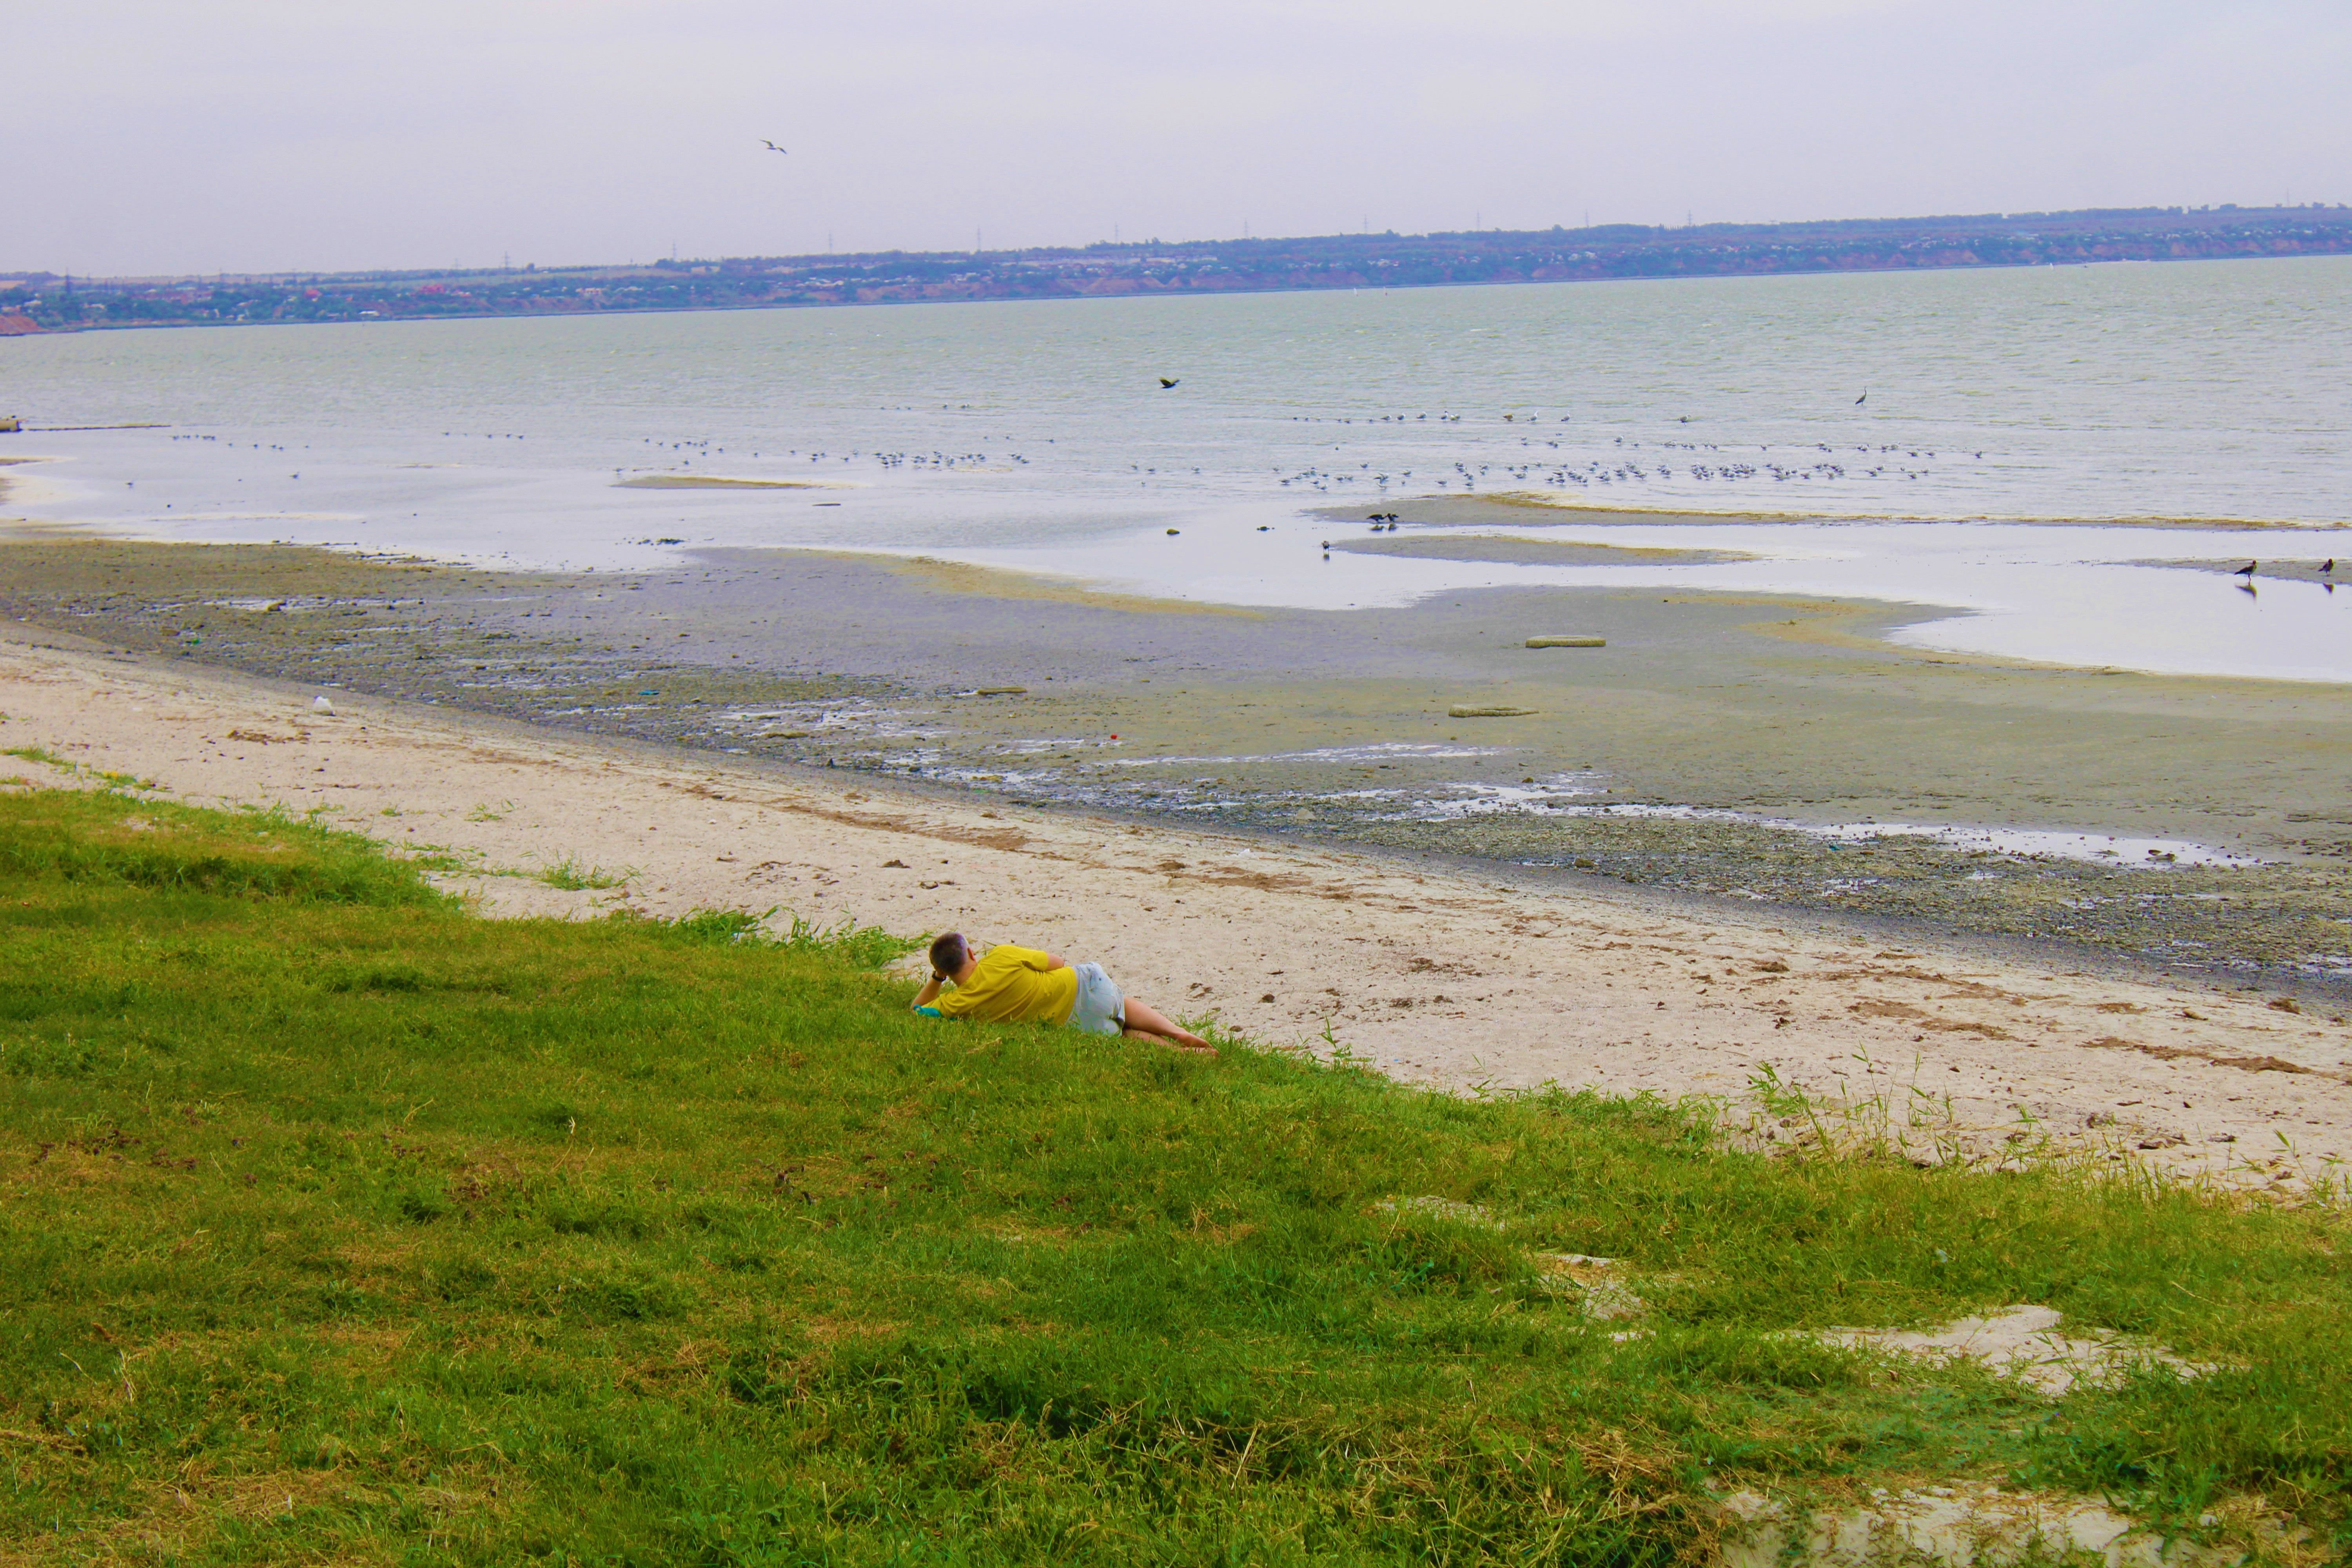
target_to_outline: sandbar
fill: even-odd
[[[833,482],[740,479],[698,475],[657,474],[642,476],[616,481],[613,488],[671,490],[685,489],[824,489],[855,488]]]
[[[846,551],[771,552],[741,549],[699,552],[712,559],[752,561],[772,554],[823,554],[837,560],[873,563],[899,577],[915,580],[928,588],[982,598],[1044,602],[1140,614],[1260,618],[1261,611],[1208,602],[1118,593],[1090,587],[1080,580],[918,555],[912,556]]]
[[[1632,546],[1587,541],[1557,541],[1488,534],[1447,533],[1443,535],[1383,533],[1372,537],[1335,540],[1330,548],[1352,553],[1454,561],[1542,565],[1704,565],[1758,560],[1753,552]]]
[[[1961,521],[2042,527],[2112,527],[2223,531],[2305,531],[2352,528],[2352,522],[2318,523],[2283,520],[2149,514],[2120,517],[2078,518],[1969,515],[1963,517],[1886,513],[1831,518],[1817,511],[1692,511],[1612,507],[1569,495],[1520,491],[1500,491],[1475,496],[1426,498],[1388,503],[1409,512],[1408,520],[1456,522],[1511,517],[1515,526],[1531,526],[1548,514],[1561,514],[1559,521],[1689,526],[1733,524]],[[1361,516],[1357,509],[1322,508],[1318,515]]]

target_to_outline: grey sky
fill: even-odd
[[[1213,0],[1121,5],[1057,0],[656,4],[614,0],[82,2],[13,11],[0,137],[9,154],[0,266],[107,273],[552,263],[824,250],[969,247],[1134,238],[1472,227],[1821,217],[2113,205],[2352,200],[2352,8],[2339,0]]]

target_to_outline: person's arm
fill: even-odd
[[[931,1005],[938,996],[944,984],[943,977],[934,970],[911,1005],[913,1009],[919,1013],[925,1013],[929,1009],[927,1016],[941,1016]]]

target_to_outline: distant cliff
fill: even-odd
[[[0,279],[0,315],[47,331],[134,326],[871,304],[908,301],[1409,287],[2352,254],[2352,208],[2312,206],[2289,208],[2099,209],[2078,212],[1657,228],[1631,226],[1400,236],[1395,233],[1119,245],[987,253],[909,253],[665,261],[645,267],[89,280],[41,273]]]

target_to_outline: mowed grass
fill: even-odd
[[[477,920],[363,841],[281,817],[211,814],[98,793],[0,795],[0,1557],[28,1560],[731,1563],[1670,1563],[1707,1552],[1721,1494],[1746,1488],[1816,1502],[1965,1477],[2098,1494],[2179,1524],[2255,1497],[2340,1542],[2352,1434],[2352,1318],[2342,1216],[2056,1175],[1978,1176],[1853,1160],[1775,1161],[1724,1149],[1669,1108],[1559,1094],[1481,1101],[1420,1094],[1358,1068],[1236,1044],[1211,1063],[1051,1029],[931,1025],[906,1015],[909,986],[867,969],[896,946],[868,931],[745,942],[743,917],[567,923]],[[2189,1383],[2157,1374],[2053,1405],[1976,1370],[1926,1371],[1823,1348],[1787,1330],[1921,1321],[2023,1300],[2158,1340],[2221,1370]],[[1626,1258],[1651,1309],[1625,1340],[1541,1275],[1542,1251]]]

